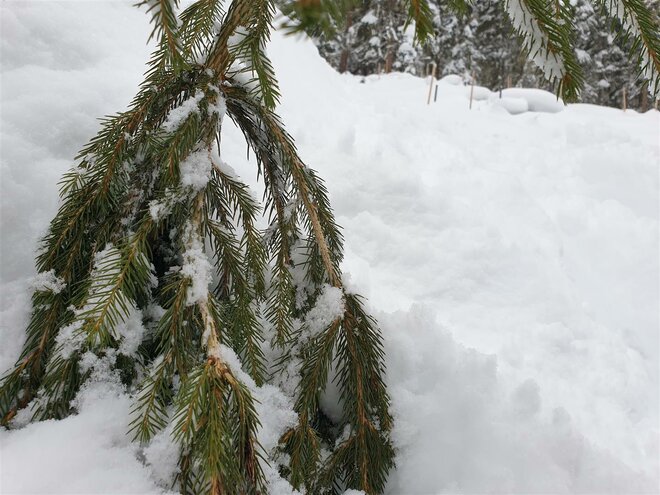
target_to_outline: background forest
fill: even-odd
[[[473,76],[476,83],[495,90],[512,86],[534,87],[555,91],[538,68],[525,55],[500,2],[486,0],[474,2],[464,14],[456,14],[446,2],[435,0],[429,1],[433,14],[433,23],[437,34],[424,46],[413,43],[414,28],[406,23],[407,15],[402,3],[390,0],[362,0],[351,12],[334,34],[317,36],[315,41],[322,56],[340,72],[364,75],[393,71],[406,72],[416,75],[427,75],[433,62],[437,64],[438,75],[459,74],[469,81]],[[577,37],[575,44],[578,58],[584,69],[585,79],[581,102],[601,105],[621,107],[625,87],[628,106],[644,111],[653,106],[643,81],[639,79],[634,60],[628,58],[629,40],[615,36],[616,28],[599,10],[586,0],[572,0],[576,14]],[[650,5],[660,12],[660,0],[649,0]]]

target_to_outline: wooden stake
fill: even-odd
[[[432,64],[432,69],[431,78],[427,99],[427,105],[430,104],[431,95],[436,73],[436,65],[434,61]]]
[[[510,76],[507,76],[507,88],[511,88],[512,84],[512,76],[508,75]]]
[[[648,93],[649,95],[648,87],[646,82],[642,85],[641,96],[640,109],[643,113],[650,109],[649,108]]]
[[[385,61],[384,72],[386,73],[390,73],[392,69],[395,54],[391,46],[389,46],[387,52],[386,51]]]
[[[622,106],[624,113],[627,109],[627,92],[625,87],[623,88],[622,99]]]
[[[472,73],[472,81],[470,95],[470,99],[469,108],[471,111],[472,106],[473,98],[474,91],[475,79],[474,73]]]
[[[438,85],[436,83],[434,94],[434,102],[438,101],[437,100],[438,89]]]

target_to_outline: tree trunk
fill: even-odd
[[[352,19],[353,17],[351,11],[347,15],[346,24],[344,32],[344,46],[341,53],[339,63],[338,69],[340,73],[346,72],[348,68],[348,63],[350,52],[350,43],[348,31],[352,25]]]

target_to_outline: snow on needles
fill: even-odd
[[[307,314],[305,320],[305,328],[307,336],[310,337],[317,335],[327,328],[330,324],[338,318],[342,317],[345,311],[345,303],[342,289],[324,284],[313,308]]]
[[[524,0],[506,0],[506,6],[509,16],[514,27],[523,34],[525,41],[527,47],[532,56],[534,61],[543,72],[546,78],[550,79],[555,77],[560,78],[565,74],[565,67],[563,62],[556,53],[551,52],[548,48],[549,41],[547,35],[541,28]]]
[[[189,187],[196,192],[201,191],[207,184],[210,178],[212,166],[210,151],[206,150],[200,150],[192,153],[180,164],[181,184],[185,187]]]
[[[204,93],[198,90],[193,96],[186,99],[178,106],[172,109],[168,114],[166,119],[160,127],[167,132],[172,132],[178,129],[183,123],[192,113],[199,112],[199,104],[204,97]]]
[[[50,271],[38,273],[32,280],[31,285],[35,291],[48,291],[58,295],[66,286],[65,281],[61,278],[56,276],[54,270],[50,270]]]
[[[208,298],[208,287],[212,279],[212,267],[206,254],[204,248],[203,240],[197,234],[192,231],[192,227],[188,227],[189,231],[188,235],[189,239],[188,245],[183,255],[183,262],[181,268],[181,274],[190,279],[190,285],[187,290],[187,305],[193,305],[202,302],[206,302]]]
[[[205,98],[204,92],[197,90],[194,95],[186,99],[178,106],[171,109],[161,127],[166,132],[170,133],[176,131],[191,115],[200,111],[200,104]],[[218,115],[218,118],[221,122],[226,110],[226,103],[222,94],[218,87],[213,85],[208,85],[209,90],[216,94],[214,98],[207,98],[208,110]]]

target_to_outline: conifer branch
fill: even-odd
[[[572,46],[573,35],[572,28],[572,13],[570,7],[563,2],[548,2],[544,0],[505,0],[506,11],[514,27],[522,39],[524,47],[529,56],[543,72],[547,79],[558,82],[559,94],[566,100],[571,101],[576,100],[583,83],[582,71]]]
[[[139,7],[145,5],[147,9],[147,13],[151,14],[151,21],[154,27],[149,37],[149,41],[156,36],[160,39],[161,51],[163,55],[162,65],[168,64],[172,66],[176,72],[183,68],[184,60],[181,52],[180,39],[177,33],[178,29],[177,12],[179,0],[142,0],[136,5]]]
[[[608,16],[619,24],[621,33],[626,41],[631,40],[630,51],[636,55],[640,76],[647,80],[650,93],[654,96],[660,95],[660,21],[658,12],[653,12],[643,0],[596,0],[596,3],[604,9]]]
[[[433,23],[433,16],[427,0],[405,0],[405,6],[408,13],[408,17],[406,25],[411,22],[414,22],[415,32],[415,38],[422,43],[425,43],[429,37],[433,34],[434,30]]]

